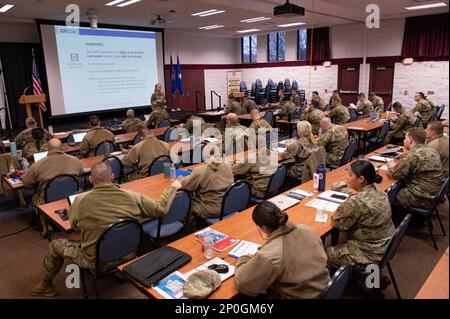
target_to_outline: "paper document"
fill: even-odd
[[[354,103],[350,103],[350,107],[354,109],[358,108],[357,107]]]
[[[245,255],[254,255],[261,246],[252,242],[242,240],[241,243],[231,250],[228,255],[237,259]]]
[[[284,153],[286,150],[286,148],[278,147],[277,147],[276,151],[280,154]]]
[[[176,271],[160,281],[156,286],[152,288],[165,298],[168,299],[185,299],[183,292],[183,285],[186,281],[186,277],[182,274],[180,272]]]
[[[318,209],[322,209],[329,212],[335,212],[337,208],[338,208],[340,204],[324,200],[316,198],[307,203],[306,206],[312,207]]]
[[[369,156],[369,160],[375,161],[388,163],[392,161],[394,159],[385,157],[377,156],[371,156],[370,158]]]
[[[282,211],[287,209],[299,203],[300,201],[296,199],[291,198],[284,195],[279,195],[277,196],[272,198],[268,200],[280,208]]]
[[[150,117],[150,115],[144,115],[145,121],[148,121]]]
[[[234,275],[235,268],[234,266],[218,257],[215,257],[209,261],[199,266],[188,272],[183,275],[186,280],[188,279],[190,275],[200,270],[204,270],[208,269],[208,266],[215,264],[219,265],[223,264],[228,266],[229,270],[227,273],[218,273],[220,277],[222,282],[227,279]]]
[[[303,190],[299,189],[296,189],[290,192],[295,193],[302,196],[306,198],[313,196],[314,194],[308,191]]]

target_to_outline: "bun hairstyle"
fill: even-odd
[[[378,184],[382,182],[382,177],[376,173],[374,166],[369,162],[365,160],[360,160],[353,162],[351,165],[351,171],[358,177],[363,176],[366,180],[368,184],[374,184],[374,183]]]
[[[264,226],[268,228],[273,231],[282,226],[286,225],[289,218],[287,214],[279,209],[279,207],[269,201],[263,201],[257,205],[253,211],[252,218],[256,225],[260,227]]]

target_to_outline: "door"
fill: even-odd
[[[171,92],[170,74],[170,70],[166,68],[165,72],[166,86],[166,93],[168,106],[170,109],[178,107],[184,111],[196,111],[198,100],[199,111],[205,110],[205,101],[204,97],[205,91],[204,70],[202,69],[197,70],[195,69],[190,70],[182,69],[181,72],[182,76],[183,92],[183,96],[176,97],[177,95],[173,96]],[[197,94],[197,100],[195,99]]]
[[[339,66],[338,83],[338,87],[341,93],[341,97],[343,105],[347,106],[351,103],[356,104],[358,96],[359,87],[360,67],[359,65],[348,65],[344,66]]]
[[[371,67],[370,76],[369,91],[374,93],[382,98],[386,108],[392,101],[393,88],[394,72],[394,64],[372,64]]]

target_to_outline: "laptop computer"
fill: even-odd
[[[37,152],[33,154],[34,161],[35,163],[44,158],[48,155],[48,151],[45,151],[41,152]]]
[[[79,143],[81,143],[85,136],[86,136],[87,132],[78,132],[80,133],[75,133],[73,134],[74,142],[78,144]]]
[[[66,197],[69,204],[70,207],[74,202],[78,195],[83,194],[81,193],[86,193],[84,192],[79,192],[69,195]]]
[[[288,197],[284,195],[279,195],[277,196],[272,198],[268,200],[277,206],[283,211],[299,203],[301,201],[296,199]]]

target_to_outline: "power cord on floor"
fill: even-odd
[[[33,226],[31,225],[30,225],[25,228],[16,232],[1,236],[0,235],[0,239],[15,235],[23,232],[27,230]]]

